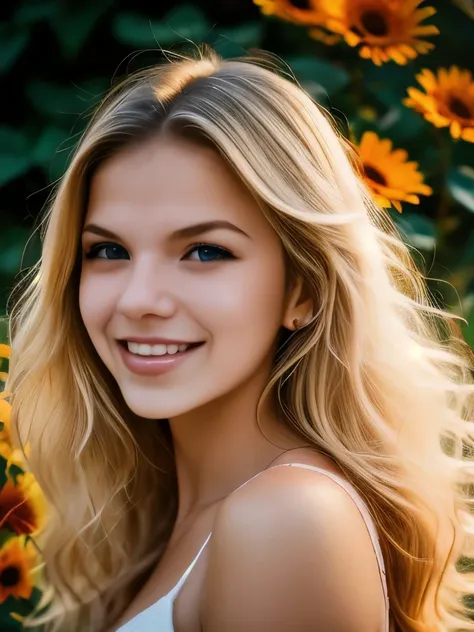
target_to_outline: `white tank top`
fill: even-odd
[[[194,559],[176,585],[164,596],[115,631],[118,632],[164,632],[174,632],[173,617],[173,604],[179,591],[189,575],[211,537],[212,531],[208,536]],[[389,632],[389,602],[384,561],[376,528],[366,504],[354,487],[348,481],[333,473],[317,467],[298,463],[284,463],[272,467],[291,466],[314,470],[329,477],[340,486],[345,489],[358,508],[366,524],[374,549],[377,559],[385,600],[386,607],[384,613],[384,619],[382,628],[383,632]],[[259,472],[237,488],[235,492],[263,472]],[[265,472],[273,468],[266,468]]]

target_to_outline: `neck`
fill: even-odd
[[[200,408],[170,420],[177,469],[179,500],[177,524],[227,496],[241,484],[265,468],[286,450],[302,446],[303,442],[279,422],[275,402],[267,401],[261,407],[258,426],[256,412],[258,400],[263,389],[263,384],[254,382],[245,384],[233,392]]]

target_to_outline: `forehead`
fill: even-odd
[[[171,229],[196,220],[228,219],[256,230],[267,230],[271,228],[251,193],[234,173],[217,151],[209,147],[181,139],[149,140],[141,145],[123,150],[103,163],[92,178],[87,213],[87,220],[98,219],[115,224],[131,218],[135,221],[159,223],[163,229],[168,224]]]

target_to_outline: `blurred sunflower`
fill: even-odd
[[[5,358],[5,359],[9,359],[11,350],[9,346],[5,344],[0,344],[0,359]],[[0,381],[5,382],[7,378],[7,373],[2,371],[0,371]]]
[[[22,450],[19,448],[13,448],[10,428],[11,418],[11,404],[5,400],[11,394],[7,392],[0,392],[0,421],[2,425],[0,432],[0,457],[3,457],[8,463],[7,467],[9,468],[12,464],[19,466],[21,469],[25,464],[25,457]],[[25,447],[25,453],[28,458],[30,448],[28,443]]]
[[[423,115],[425,119],[437,127],[445,127],[449,126],[451,135],[455,139],[461,138],[470,142],[474,142],[474,82],[470,70],[462,70],[452,65],[449,69],[439,68],[436,75],[428,69],[424,69],[416,77],[425,92],[412,87],[407,90],[409,97],[404,100],[405,105],[412,108]]]
[[[0,491],[0,528],[6,528],[18,535],[34,535],[41,531],[45,523],[46,507],[45,499],[38,484],[31,473],[27,472],[18,476],[16,486],[10,478]]]
[[[420,24],[426,19],[434,15],[436,11],[434,7],[418,7],[426,0],[253,0],[261,9],[262,13],[276,16],[287,21],[310,27],[309,36],[331,45],[343,39],[352,47],[360,46],[359,53],[361,57],[372,60],[377,66],[392,60],[402,66],[419,54],[427,54],[435,45],[420,38],[439,34],[439,29],[433,25]]]
[[[424,54],[430,51],[435,45],[418,38],[439,34],[438,28],[433,25],[420,25],[422,21],[436,13],[435,7],[417,8],[425,0],[318,0],[315,4],[321,15],[325,15],[324,28],[343,37],[347,44],[353,47],[360,46],[359,53],[361,57],[372,60],[377,66],[392,60],[399,64],[404,65],[419,54]],[[309,31],[310,36],[321,40],[321,30],[317,29]]]
[[[34,584],[33,577],[33,572],[36,559],[36,550],[32,542],[29,540],[25,543],[24,538],[13,538],[4,543],[0,551],[0,605],[9,597],[30,599]]]
[[[414,204],[420,204],[418,194],[431,195],[433,190],[423,183],[423,174],[418,171],[418,164],[408,160],[408,153],[402,149],[392,150],[392,142],[388,139],[380,139],[375,132],[364,132],[357,150],[360,160],[361,176],[371,190],[377,203],[386,209],[392,205],[400,212],[402,211],[401,202],[408,202]]]
[[[320,0],[253,0],[256,5],[260,7],[262,13],[266,15],[273,15],[287,21],[303,25],[316,25],[323,24],[327,17],[319,8]]]

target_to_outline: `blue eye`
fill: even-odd
[[[213,261],[221,259],[234,259],[234,256],[227,250],[219,246],[208,244],[197,244],[186,254],[186,258],[190,258],[191,260],[196,261],[204,262]],[[191,258],[190,255],[196,253],[197,253],[198,258]]]
[[[233,255],[227,250],[219,246],[208,244],[197,244],[185,254],[185,258],[196,261],[207,262],[223,259],[234,259]],[[90,259],[118,260],[123,258],[122,254],[124,253],[128,256],[127,251],[120,245],[112,243],[102,243],[94,245],[85,255],[85,258]],[[104,256],[98,256],[101,251],[106,251],[109,253]],[[197,252],[197,258],[189,256]]]
[[[88,259],[105,259],[107,260],[120,259],[120,251],[126,252],[124,248],[118,244],[110,243],[102,243],[94,246],[84,255]],[[110,256],[98,256],[99,252],[104,251],[108,251],[114,253]]]

